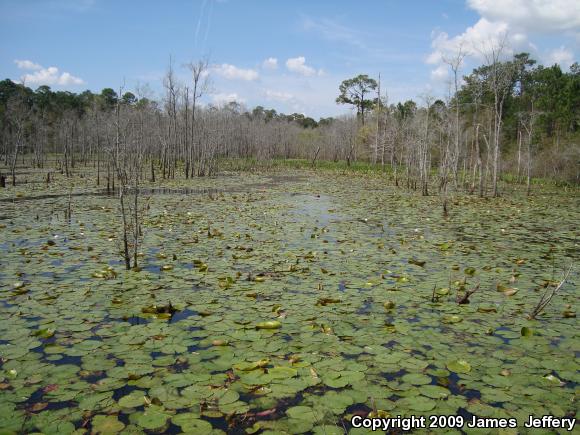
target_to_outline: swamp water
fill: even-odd
[[[171,185],[165,191],[145,190],[141,271],[125,271],[121,261],[116,198],[77,185],[72,196],[66,187],[31,185],[0,192],[0,390],[0,433],[237,433],[367,433],[362,429],[351,429],[348,417],[374,411],[379,415],[451,415],[516,418],[523,423],[531,415],[578,416],[579,346],[577,318],[580,207],[577,194],[542,191],[530,199],[518,194],[492,200],[458,195],[450,204],[450,217],[442,219],[440,197],[421,197],[372,178],[299,173],[289,177],[235,176],[191,182],[196,187]],[[546,289],[556,284],[571,263],[576,269],[555,299],[535,321],[525,319]],[[480,289],[470,297],[471,304],[457,305],[455,297],[479,283]],[[70,200],[73,218],[63,218]]]

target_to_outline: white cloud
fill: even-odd
[[[565,31],[580,32],[580,2],[576,0],[467,0],[468,5],[483,17],[491,21],[501,21],[507,23],[510,27],[534,33],[540,32],[551,33],[557,33]]]
[[[29,60],[16,60],[14,61],[19,69],[36,70],[42,69],[42,66],[33,62]]]
[[[277,58],[272,57],[268,57],[270,58],[265,59],[262,65],[263,65],[263,68],[268,69],[277,69],[278,65],[278,61]]]
[[[547,61],[547,65],[559,64],[563,69],[568,69],[574,62],[574,54],[569,50],[563,46],[558,48],[551,51],[548,55],[546,59]]]
[[[316,74],[316,70],[310,66],[306,65],[306,60],[304,56],[300,56],[295,58],[289,58],[286,62],[286,66],[290,71],[295,72],[304,76],[312,76]]]
[[[507,35],[511,46],[523,46],[527,40],[526,35],[509,33],[507,24],[503,22],[492,22],[482,17],[476,24],[466,29],[462,34],[450,38],[446,32],[441,32],[433,34],[432,46],[433,50],[426,60],[430,64],[438,64],[442,62],[444,57],[450,58],[457,54],[460,47],[463,52],[473,56],[481,58],[481,53],[487,47],[493,45],[497,46]]]
[[[216,65],[211,69],[219,75],[227,79],[237,79],[241,80],[250,81],[257,80],[259,77],[258,72],[252,69],[247,69],[239,68],[233,65],[224,63],[220,65]]]
[[[214,104],[218,105],[218,106],[227,104],[231,102],[244,103],[245,99],[241,98],[237,93],[219,93],[212,95],[212,100]]]
[[[45,85],[58,85],[62,86],[81,85],[85,83],[82,79],[67,72],[60,72],[58,68],[53,66],[46,68],[29,60],[15,60],[15,62],[20,69],[32,70],[35,72],[23,74],[20,79],[24,84]]]
[[[469,7],[480,14],[480,18],[475,24],[456,36],[451,36],[444,32],[434,32],[432,36],[432,51],[426,59],[427,63],[436,66],[431,72],[431,78],[439,82],[443,76],[444,58],[452,58],[457,54],[459,47],[470,57],[482,62],[484,53],[490,47],[497,46],[505,39],[506,45],[503,55],[507,57],[518,51],[526,51],[542,58],[550,64],[558,63],[565,69],[574,62],[574,53],[563,46],[557,48],[542,56],[535,44],[530,41],[530,36],[550,33],[560,35],[576,36],[576,40],[580,42],[580,2],[576,0],[466,0]]]
[[[447,65],[443,64],[441,64],[436,68],[431,71],[431,76],[432,80],[440,82],[442,82],[446,81],[449,77],[449,69]]]
[[[291,94],[292,93],[275,91],[268,89],[264,91],[264,96],[269,100],[273,100],[277,101],[286,102],[293,100],[294,96]]]

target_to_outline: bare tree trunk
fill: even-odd
[[[517,168],[517,178],[518,184],[521,180],[520,178],[521,170],[521,158],[522,138],[522,133],[520,128],[520,124],[518,123],[517,135],[518,147]]]
[[[124,187],[121,185],[119,188],[119,197],[123,229],[123,252],[126,270],[130,270],[131,266],[130,264],[130,260],[128,241],[127,227],[128,225],[126,215],[126,210],[124,200]]]
[[[378,78],[377,101],[377,111],[376,116],[377,120],[376,125],[376,130],[375,143],[373,160],[373,164],[377,165],[376,164],[378,159],[378,154],[380,131],[381,104],[381,79],[380,72]]]
[[[311,165],[314,166],[319,154],[321,148],[319,145],[312,160]]]
[[[477,164],[479,181],[478,182],[478,187],[479,197],[484,197],[483,186],[483,169],[482,164],[481,153],[479,143],[479,130],[480,126],[479,122],[476,126],[476,137],[475,135],[476,152]]]
[[[492,183],[493,197],[499,196],[498,184],[499,170],[500,146],[500,140],[499,136],[501,132],[501,109],[496,115],[494,127],[494,143],[493,152]]]
[[[139,237],[139,211],[138,207],[139,185],[139,178],[140,174],[135,171],[134,178],[134,183],[133,190],[134,188],[133,197],[134,201],[133,208],[133,255],[134,253],[133,267],[136,268],[138,267],[138,259]]]
[[[122,162],[121,137],[121,129],[120,102],[118,98],[115,111],[115,147],[114,160],[115,170],[119,183],[119,201],[121,216],[122,226],[123,256],[126,269],[130,271],[131,265],[131,258],[129,250],[128,233],[128,228],[127,211],[125,201],[125,195],[127,176],[127,171],[125,158]],[[120,89],[119,95],[122,95],[122,86]]]
[[[531,110],[530,110],[528,123],[523,122],[523,126],[526,130],[527,134],[527,171],[526,194],[529,196],[531,193],[531,180],[532,148],[532,143],[533,139],[534,129],[535,120],[537,115],[534,105],[534,101],[532,99],[531,104]]]
[[[20,139],[18,138],[15,143],[15,145],[13,157],[10,167],[12,180],[12,186],[16,186],[16,176],[15,171],[18,155],[18,154],[20,147]]]

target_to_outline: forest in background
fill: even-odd
[[[38,168],[53,167],[67,176],[81,166],[90,164],[97,169],[97,184],[132,184],[129,179],[146,177],[150,179],[215,175],[220,159],[308,159],[313,165],[319,160],[355,162],[362,161],[387,166],[396,184],[420,190],[425,196],[433,191],[446,192],[449,186],[481,195],[499,195],[497,183],[504,173],[509,179],[529,184],[532,177],[552,178],[567,183],[580,183],[580,66],[575,62],[567,73],[557,65],[546,67],[538,64],[526,53],[517,54],[507,61],[501,60],[504,47],[496,47],[487,53],[486,62],[461,79],[460,67],[465,54],[459,51],[454,59],[447,60],[453,79],[446,101],[426,95],[418,101],[390,104],[379,81],[362,74],[342,82],[337,103],[352,105],[357,114],[316,120],[299,113],[287,115],[258,106],[250,110],[235,102],[220,106],[202,105],[199,100],[210,91],[208,61],[203,60],[187,65],[192,81],[180,84],[171,63],[164,79],[164,97],[156,102],[146,86],[133,90],[105,88],[98,95],[88,90],[81,93],[51,90],[47,85],[34,90],[6,79],[0,82],[0,157],[5,169],[6,184],[17,184],[16,167],[25,156]]]
[[[451,72],[447,98],[426,95],[394,103],[386,97],[394,83],[362,73],[337,84],[335,103],[353,108],[352,114],[316,120],[298,112],[288,115],[261,106],[249,108],[239,104],[208,105],[214,68],[206,58],[184,66],[189,78],[184,80],[171,60],[158,98],[147,86],[106,88],[99,92],[72,93],[3,80],[0,88],[0,434],[151,434],[155,433],[364,435],[372,432],[354,425],[354,417],[387,419],[391,416],[436,418],[439,426],[458,432],[475,417],[493,434],[508,417],[515,432],[533,416],[547,416],[575,428],[579,377],[577,325],[580,199],[580,65],[541,67],[526,52],[507,57],[508,47],[490,41],[480,66],[466,74],[461,46],[453,57],[441,58]]]

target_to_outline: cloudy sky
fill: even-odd
[[[300,112],[316,118],[346,113],[348,109],[334,103],[340,81],[358,74],[381,75],[383,87],[391,103],[411,98],[419,101],[427,93],[441,98],[448,94],[450,73],[444,60],[452,57],[459,47],[468,54],[462,69],[466,73],[481,60],[482,50],[504,35],[512,52],[527,51],[543,65],[559,64],[566,70],[580,55],[580,0],[412,0],[408,1],[221,0],[160,1],[138,0],[0,0],[0,77],[20,81],[33,88],[43,85],[76,92],[88,89],[98,92],[105,87],[116,88],[125,81],[128,90],[147,83],[155,97],[162,94],[162,79],[171,58],[179,80],[183,83],[190,82],[185,63],[207,56],[211,65],[211,93],[205,97],[206,103],[220,104],[235,100],[248,106],[263,105],[285,113]]]

